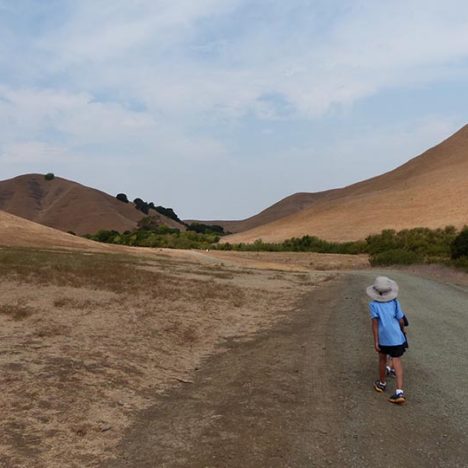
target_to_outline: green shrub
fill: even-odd
[[[89,238],[100,242],[109,243],[113,243],[114,238],[120,234],[117,231],[113,230],[99,230],[95,235],[87,236]]]
[[[44,175],[44,179],[48,181],[53,180],[55,177],[56,176],[52,173],[48,173]]]
[[[450,257],[450,246],[457,234],[456,229],[452,226],[448,226],[443,229],[437,229],[419,228],[407,229],[397,232],[393,230],[385,230],[378,234],[366,237],[367,248],[367,252],[373,255],[391,250],[400,249],[407,251],[414,252],[425,257]]]
[[[372,266],[399,265],[408,265],[413,264],[424,263],[424,257],[418,253],[402,249],[392,249],[386,251],[371,255],[369,260]]]
[[[147,223],[145,226],[131,232],[127,231],[122,234],[116,231],[110,230],[102,230],[93,235],[87,235],[86,237],[95,241],[133,246],[156,247],[169,248],[190,249],[194,248],[201,249],[211,248],[211,246],[219,241],[219,237],[215,234],[200,234],[193,232],[181,232],[177,229],[170,228],[164,225],[148,227]],[[146,218],[150,223],[151,218]]]
[[[159,218],[155,216],[147,216],[138,221],[137,226],[138,231],[150,231],[159,234],[176,234],[180,232],[180,230],[176,228],[172,228],[162,224]]]
[[[456,236],[451,244],[451,258],[455,260],[463,257],[468,257],[468,227],[465,226],[463,230]]]
[[[396,237],[396,231],[392,230],[384,230],[379,234],[375,235],[371,235],[366,238],[367,248],[368,253],[373,254],[377,254],[377,253],[395,249],[399,247]]]
[[[188,230],[184,232],[160,224],[160,220],[153,216],[148,216],[139,221],[137,230],[127,231],[121,234],[115,231],[101,231],[88,237],[97,241],[135,246],[178,248],[183,249],[190,249],[194,248],[203,249],[207,248],[221,250],[286,252],[288,251],[345,254],[354,254],[369,253],[371,265],[405,265],[417,263],[425,263],[448,262],[451,256],[455,259],[468,258],[468,226],[457,236],[457,231],[452,225],[442,229],[415,228],[398,232],[391,230],[386,230],[379,234],[368,236],[366,240],[340,243],[326,241],[314,236],[307,235],[300,238],[292,238],[280,243],[267,243],[259,239],[249,244],[242,243],[238,244],[218,244],[221,233],[212,231],[198,225],[195,230]],[[140,199],[136,199],[135,204],[140,205],[148,205]],[[200,230],[205,232],[195,232]]]

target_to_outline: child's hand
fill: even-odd
[[[376,352],[380,353],[381,350],[379,346],[379,343],[375,343],[374,345],[375,351],[376,349]]]

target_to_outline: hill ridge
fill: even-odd
[[[426,160],[432,159],[430,154],[439,147],[449,145],[460,144],[460,140],[464,140],[468,147],[468,124],[467,124],[435,146],[412,158],[405,163],[382,174],[338,188],[333,188],[318,192],[297,192],[282,199],[254,215],[242,220],[224,220],[196,221],[192,220],[187,222],[200,222],[210,224],[218,224],[224,227],[228,232],[237,233],[246,231],[267,223],[276,221],[277,219],[284,218],[311,206],[320,199],[326,197],[332,198],[339,195],[340,191],[347,190],[356,190],[367,187],[369,183],[377,181],[384,177],[394,173],[398,175],[401,170],[412,170],[415,165],[417,166],[413,170],[417,170],[418,159],[425,155]],[[453,164],[454,162],[436,155],[432,163],[431,167],[426,169],[427,171],[436,170],[442,165],[447,162]],[[463,157],[468,158],[468,151]]]
[[[434,227],[442,227],[450,223],[459,227],[468,222],[468,207],[461,202],[468,198],[468,124],[449,137],[400,166],[385,173],[345,187],[307,195],[309,206],[273,220],[225,238],[228,242],[251,242],[259,238],[269,241],[280,241],[290,237],[311,234],[330,240],[356,240],[373,232],[377,232],[385,228],[405,228],[421,226]],[[339,233],[340,227],[339,222],[349,226],[345,233]],[[400,220],[394,213],[397,206],[401,213]],[[381,218],[386,214],[387,220]],[[446,200],[440,195],[445,194]],[[279,202],[283,202],[293,195]],[[379,216],[379,203],[381,212]]]
[[[108,194],[103,191],[60,177],[56,177],[51,180],[45,180],[44,174],[32,173],[20,175],[10,179],[0,181],[0,209],[10,213],[38,223],[64,231],[71,231],[77,234],[93,234],[102,229],[111,230],[122,232],[136,228],[138,221],[146,215],[135,208],[134,204],[130,202],[127,204]],[[184,230],[185,226],[156,212],[150,214],[157,217],[162,224]]]

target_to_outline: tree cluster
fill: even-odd
[[[206,233],[210,233],[214,234],[223,235],[225,234],[224,229],[222,226],[216,225],[211,225],[200,223],[192,223],[188,225],[187,226],[187,230],[205,234]]]
[[[138,197],[133,200],[135,208],[143,213],[148,215],[150,210],[153,210],[167,217],[184,225],[183,221],[179,218],[172,208],[166,208],[162,206],[157,206],[152,202],[147,202],[142,199]],[[125,203],[129,203],[128,196],[124,193],[120,193],[116,195],[117,199]]]

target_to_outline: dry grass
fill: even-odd
[[[258,252],[218,251],[212,251],[208,254],[219,261],[223,261],[230,265],[236,265],[245,267],[286,271],[303,271],[318,270],[322,271],[331,270],[358,269],[370,267],[367,255],[319,254],[321,253],[293,252]]]
[[[250,269],[235,266],[225,267],[192,258],[148,255],[143,257],[112,254],[92,254],[43,251],[28,249],[0,249],[0,321],[3,336],[0,342],[0,393],[0,420],[3,436],[0,442],[0,466],[50,467],[77,466],[97,466],[102,459],[109,457],[136,412],[153,403],[154,395],[187,380],[208,354],[222,351],[223,340],[244,340],[286,316],[302,293],[326,278],[325,274],[276,272]]]
[[[33,308],[26,305],[21,304],[21,301],[17,301],[17,304],[0,304],[0,314],[5,316],[11,318],[16,321],[20,321],[32,315],[35,311]]]

